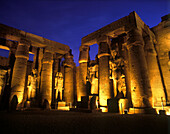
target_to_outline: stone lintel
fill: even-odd
[[[111,43],[111,42],[109,37],[105,35],[102,36],[97,38],[97,42],[98,46],[101,42],[105,42],[109,44]]]
[[[127,16],[124,17],[118,20],[111,23],[112,24],[107,25],[96,31],[82,38],[82,44],[88,45],[92,45],[97,43],[96,37],[97,38],[101,36],[106,35],[114,38],[123,33],[126,33],[129,29],[130,28],[135,26],[136,28],[135,12],[133,12],[131,13]]]
[[[87,45],[89,46],[97,43],[97,38],[101,37],[102,36],[108,36],[112,38],[116,38],[117,36],[121,34],[126,33],[132,29],[134,28],[143,29],[144,32],[145,30],[145,33],[152,35],[154,38],[154,35],[152,31],[150,29],[142,20],[135,11],[134,11],[129,14],[129,15],[122,18],[110,24],[105,26],[98,30],[84,37],[83,37],[81,41],[82,45]]]

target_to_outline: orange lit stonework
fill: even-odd
[[[131,12],[130,14],[82,38],[81,43],[79,57],[79,65],[77,68],[73,60],[73,56],[69,46],[53,41],[46,39],[42,37],[0,24],[0,38],[4,41],[1,41],[0,48],[5,50],[9,50],[9,57],[7,58],[1,56],[0,65],[0,102],[3,95],[4,97],[7,90],[10,95],[9,98],[9,105],[10,109],[20,109],[32,107],[39,107],[48,109],[69,110],[70,108],[75,109],[86,109],[106,112],[110,112],[123,114],[127,113],[131,114],[142,113],[155,113],[159,114],[160,111],[166,111],[166,115],[170,113],[170,45],[169,47],[170,41],[169,15],[163,16],[161,21],[157,26],[150,28],[143,22],[136,12]],[[97,43],[99,47],[95,60],[90,60],[89,56],[90,46]],[[29,54],[34,54],[33,61],[29,61]]]

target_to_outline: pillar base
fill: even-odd
[[[131,114],[157,114],[156,109],[152,108],[130,108],[128,113]]]
[[[62,102],[58,102],[58,108],[56,109],[64,111],[69,111],[69,109],[70,111],[69,106],[66,106],[66,102],[64,101],[60,101]]]

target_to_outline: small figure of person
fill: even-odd
[[[61,102],[63,99],[62,90],[63,92],[63,76],[61,72],[57,72],[55,78],[55,82],[56,96],[56,100],[59,96],[60,98]],[[60,96],[57,95],[60,94]]]

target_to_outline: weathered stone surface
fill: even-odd
[[[25,86],[25,82],[27,66],[27,61],[29,57],[29,49],[30,43],[25,40],[21,40],[21,42],[19,42],[19,44],[17,48],[16,54],[15,56],[16,58],[13,71],[11,87],[12,88],[11,93],[10,100],[10,104],[12,103],[11,100],[12,101],[14,96],[16,96],[18,100],[17,100],[19,105],[21,105],[23,98],[24,90]]]
[[[170,75],[170,67],[169,63],[170,57],[170,37],[170,22],[169,15],[167,15],[162,17],[162,22],[160,23],[156,26],[152,28],[152,29],[156,36],[156,42],[157,40],[156,46],[156,50],[158,55],[159,65],[160,63],[161,75],[163,76],[161,76],[163,80],[163,84],[165,92],[166,98],[168,105],[170,104],[170,81],[169,83]]]
[[[70,53],[69,53],[65,55],[64,68],[64,76],[65,80],[64,85],[64,97],[67,104],[67,105],[72,106],[74,102],[74,69],[75,65],[73,61],[73,55]]]
[[[52,95],[52,69],[53,59],[53,55],[52,53],[47,51],[47,52],[44,53],[43,60],[42,70],[41,77],[41,88],[40,86],[42,101],[42,105],[46,100],[46,104],[48,101],[49,105],[51,105]]]
[[[154,107],[158,111],[162,108],[166,107],[166,111],[168,114],[168,108],[170,97],[170,57],[170,41],[169,37],[170,33],[170,23],[169,15],[162,17],[162,22],[153,28],[151,30],[134,11],[128,15],[82,38],[82,43],[80,47],[79,67],[75,68],[75,64],[73,60],[73,56],[69,47],[63,44],[26,32],[0,24],[0,48],[2,49],[9,50],[9,57],[7,58],[0,56],[0,70],[11,70],[6,76],[0,79],[0,83],[1,97],[6,96],[6,100],[10,99],[10,103],[11,109],[22,108],[25,102],[34,103],[38,106],[38,102],[41,102],[41,107],[47,109],[51,108],[56,108],[59,101],[63,102],[68,106],[61,108],[59,107],[60,110],[68,109],[76,104],[78,108],[94,109],[95,112],[96,105],[103,111],[113,112],[118,111],[118,105],[122,103],[121,110],[126,108],[130,110],[130,114],[134,109],[138,113],[155,113]],[[99,46],[98,55],[97,53],[95,60],[90,60],[89,54],[90,46],[97,43]],[[55,76],[59,71],[63,76],[55,80]],[[33,61],[29,60],[29,54],[34,54]],[[33,70],[37,70],[36,77],[33,77],[32,72]],[[60,90],[60,101],[56,98],[59,89]],[[97,99],[91,99],[94,95]],[[11,97],[9,94],[11,88]],[[62,58],[65,58],[64,62]]]
[[[79,70],[79,77],[83,82],[79,82],[83,85],[78,84],[78,92],[85,88],[85,80],[87,80],[91,85],[91,89],[90,91],[93,95],[94,91],[93,92],[94,88],[98,87],[98,93],[96,92],[99,98],[101,109],[108,107],[110,111],[112,103],[107,104],[107,100],[112,98],[116,99],[127,100],[126,108],[134,107],[139,111],[145,113],[151,113],[155,111],[152,107],[157,107],[158,108],[161,104],[165,105],[165,101],[168,103],[169,94],[168,81],[170,75],[169,72],[169,33],[169,19],[167,16],[163,18],[162,22],[157,26],[152,29],[154,33],[151,30],[141,19],[136,13],[137,12],[133,12],[128,15],[86,36],[82,38],[82,43],[79,62],[80,63]],[[82,55],[82,48],[92,45],[98,43],[99,47],[97,58],[95,61],[89,61],[87,57],[88,57],[88,53],[86,50]],[[94,74],[95,66],[98,66],[98,70]],[[94,76],[97,72],[98,76],[96,80]],[[156,51],[154,46],[156,43]]]
[[[108,42],[101,42],[99,45],[99,50],[98,54],[99,60],[99,102],[101,106],[107,106],[107,100],[112,98],[112,92],[110,87],[110,83],[108,82],[110,82],[109,78],[110,74],[109,69],[109,58],[110,56],[109,51],[109,47],[107,43]]]

